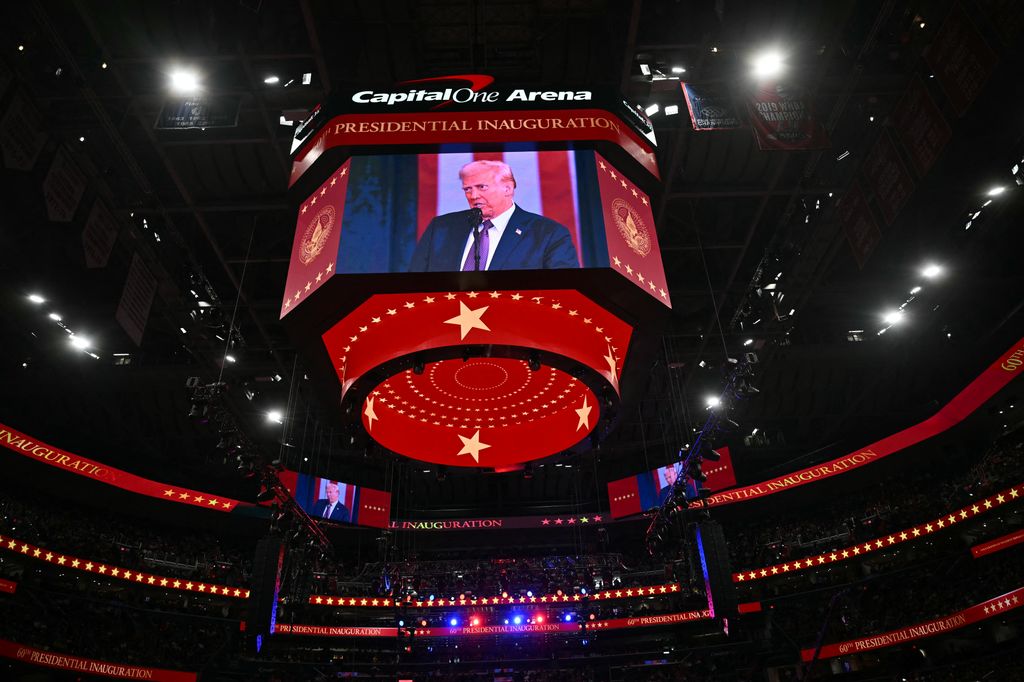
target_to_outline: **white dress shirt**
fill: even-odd
[[[500,240],[513,212],[517,206],[513,203],[510,207],[500,214],[491,219],[492,226],[489,230],[488,236],[489,238],[488,251],[486,263],[481,263],[481,270],[488,270]],[[460,264],[464,264],[471,253],[475,239],[474,234],[475,230],[470,233],[465,246]]]

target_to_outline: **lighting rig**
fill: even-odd
[[[281,481],[278,475],[278,468],[272,464],[263,469],[261,487],[261,491],[257,497],[258,502],[274,502],[272,514],[272,530],[280,527],[281,521],[288,517],[291,521],[291,527],[295,528],[292,539],[296,540],[301,537],[303,529],[307,532],[323,554],[330,556],[332,552],[332,547],[329,539],[320,527],[298,504],[291,493]]]
[[[753,365],[759,361],[755,353],[745,353],[741,359],[729,358],[727,362],[728,373],[721,396],[709,402],[707,419],[689,448],[680,448],[678,455],[681,464],[679,473],[668,496],[660,507],[656,508],[645,535],[646,548],[652,555],[658,553],[669,537],[668,532],[677,513],[686,510],[694,500],[699,501],[702,510],[707,511],[707,499],[712,492],[702,484],[708,479],[701,469],[704,460],[719,461],[722,457],[711,445],[720,434],[737,429],[739,425],[727,417],[727,412],[735,403],[759,392],[750,382],[753,372]]]
[[[230,387],[224,380],[201,385],[198,377],[190,377],[185,384],[189,391],[190,409],[188,416],[201,424],[213,423],[217,431],[218,439],[216,448],[224,452],[225,464],[234,456],[239,471],[248,477],[255,475],[263,457],[257,447],[247,435],[226,404],[226,397]]]

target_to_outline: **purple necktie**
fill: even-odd
[[[480,270],[486,270],[487,261],[489,250],[489,229],[494,226],[490,220],[486,220],[481,224],[481,228],[477,237],[479,249],[479,258]],[[471,245],[461,271],[472,271],[477,269],[476,264],[476,253],[473,245]]]

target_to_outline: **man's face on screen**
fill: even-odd
[[[332,504],[334,504],[338,501],[339,497],[339,489],[337,485],[330,484],[326,486],[326,493],[328,501]]]
[[[674,466],[670,466],[665,469],[664,474],[665,480],[667,485],[673,485],[677,478],[677,472]]]
[[[465,174],[462,179],[464,192],[470,208],[479,208],[485,220],[491,219],[505,211],[513,204],[513,188],[511,183],[499,180],[493,171],[485,169],[480,171]]]

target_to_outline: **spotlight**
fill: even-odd
[[[743,343],[744,346],[749,346],[753,344],[753,339],[746,339]]]
[[[527,597],[532,599],[533,595],[532,591],[528,590],[527,593]]]
[[[568,623],[568,622],[572,622],[573,618],[572,614],[565,614],[563,620]]]
[[[46,299],[40,295],[35,293],[31,293],[27,297],[29,301],[35,304],[41,304],[46,302]]]
[[[280,78],[275,75],[271,75],[266,77],[263,82],[270,85],[276,84],[280,82]]]
[[[449,621],[450,626],[453,627],[457,627],[459,623],[458,619],[454,617],[452,617]]]
[[[225,356],[225,360],[229,363],[233,363],[237,362],[237,358],[234,356],[229,354]]]
[[[538,624],[542,624],[544,621],[544,616],[540,614],[539,614],[534,618],[534,622]]]
[[[283,413],[279,410],[270,410],[266,415],[267,421],[276,423],[281,424],[283,423]]]
[[[645,108],[645,113],[649,116],[656,114],[660,109],[659,105],[656,103],[654,103]]]
[[[677,115],[679,111],[679,105],[669,105],[665,107],[664,114],[665,112],[666,116],[670,116]]]
[[[474,616],[471,620],[470,624],[471,624],[472,627],[477,627],[479,626],[481,621],[480,621],[479,617]]]
[[[56,312],[52,312],[48,314],[49,319],[50,319],[57,322],[61,321],[62,317],[57,313]]]
[[[721,403],[720,397],[715,396],[709,396],[705,398],[705,403],[707,408],[712,409],[718,407]]]
[[[72,335],[69,340],[72,346],[76,348],[81,350],[85,350],[91,347],[91,342],[88,338],[80,336]]]
[[[902,321],[903,311],[901,310],[894,310],[886,313],[883,318],[884,322],[890,325],[895,325]]]
[[[780,75],[784,69],[784,59],[782,54],[776,50],[768,50],[755,56],[752,61],[753,75],[758,78],[768,78]]]
[[[170,74],[170,86],[172,91],[178,94],[191,94],[199,91],[199,78],[197,73],[191,70],[177,69]]]
[[[673,66],[670,71],[674,74],[681,74],[686,72],[686,68],[679,66]]]
[[[513,617],[513,624],[518,625],[522,624],[523,619],[521,615],[517,615]]]
[[[1005,186],[994,186],[987,191],[987,196],[994,197],[1000,195],[1005,192],[1006,188]]]
[[[923,269],[921,274],[925,277],[930,279],[939,276],[942,272],[942,268],[935,264],[929,264]]]

